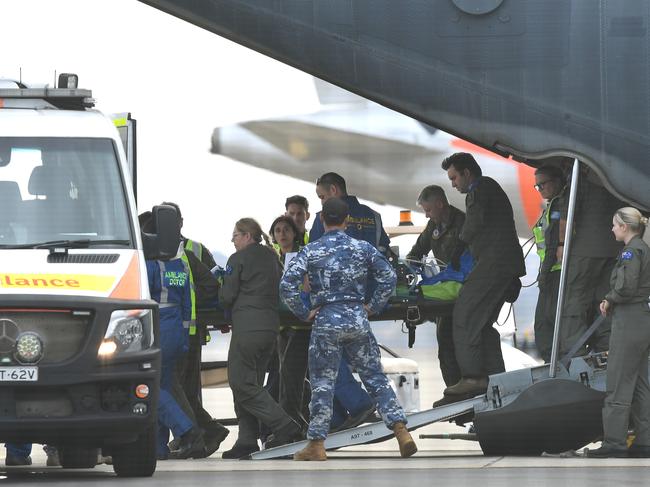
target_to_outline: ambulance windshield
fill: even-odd
[[[0,247],[22,246],[45,241],[90,239],[94,241],[121,240],[133,241],[129,222],[125,189],[123,185],[114,143],[109,139],[75,138],[50,138],[0,137]]]

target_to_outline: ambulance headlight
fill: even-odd
[[[98,355],[103,358],[108,358],[115,355],[126,353],[141,351],[150,348],[153,343],[153,319],[151,310],[117,310],[112,313],[103,341],[98,350]]]

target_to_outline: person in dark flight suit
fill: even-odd
[[[586,168],[581,174],[579,180],[575,213],[575,227],[571,242],[569,257],[566,264],[567,278],[563,303],[559,343],[559,357],[563,357],[596,318],[598,314],[599,301],[609,288],[609,277],[622,247],[621,243],[616,241],[610,230],[611,217],[624,203],[609,192],[594,172]],[[608,350],[611,325],[610,317],[608,316],[587,342],[588,349],[598,352]],[[586,354],[588,350],[584,347],[576,352],[578,356]]]
[[[228,356],[228,378],[233,394],[235,412],[239,422],[238,438],[232,449],[223,453],[222,458],[230,459],[241,458],[259,450],[257,441],[260,433],[259,423],[266,425],[274,434],[273,444],[267,440],[267,448],[302,439],[302,433],[299,427],[263,387],[264,376],[273,353],[279,329],[279,284],[282,272],[280,260],[257,222],[250,218],[243,218],[236,222],[232,239],[237,251],[228,259],[223,285],[219,292],[219,302],[224,308],[232,311],[232,335]],[[267,246],[261,245],[263,237]]]
[[[526,274],[523,255],[515,228],[512,206],[501,186],[493,179],[482,175],[481,168],[470,153],[456,153],[443,160],[442,167],[447,173],[453,187],[466,195],[466,218],[459,238],[467,244],[475,263],[457,298],[453,312],[453,340],[462,377],[458,383],[445,389],[444,396],[469,397],[484,393],[487,388],[487,377],[505,370],[500,344],[500,337],[493,325],[504,302],[516,300],[521,284],[518,278]]]
[[[607,367],[606,389],[607,393],[603,409],[603,442],[599,449],[585,451],[586,456],[599,458],[614,457],[650,457],[650,386],[648,378],[648,360],[650,352],[650,249],[642,238],[649,220],[634,208],[627,207],[619,209],[614,215],[612,231],[617,241],[626,244],[618,258],[610,278],[610,289],[600,304],[600,313],[613,316]],[[636,435],[632,445],[628,450],[627,443],[628,429],[632,424]]]

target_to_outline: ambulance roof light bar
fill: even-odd
[[[94,107],[95,103],[91,90],[77,88],[78,84],[78,75],[70,73],[61,73],[58,79],[57,88],[21,88],[16,81],[14,87],[7,87],[7,83],[0,83],[0,107],[11,108],[45,109],[50,108],[54,109],[81,110]]]

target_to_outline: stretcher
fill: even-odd
[[[422,296],[411,295],[407,296],[392,296],[384,310],[380,313],[369,316],[369,321],[401,321],[413,326],[430,321],[435,321],[436,317],[451,315],[453,309],[454,301],[423,298]],[[207,325],[208,329],[215,329],[231,324],[231,320],[225,316],[222,308],[214,307],[202,307],[197,309],[197,322]],[[279,308],[280,322],[285,326],[300,325],[305,324],[285,306]]]

